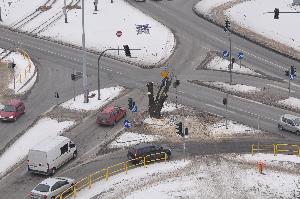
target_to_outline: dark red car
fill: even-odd
[[[97,114],[96,122],[97,124],[106,125],[115,125],[118,121],[126,116],[126,110],[124,107],[116,106],[111,106],[107,107]]]
[[[20,100],[19,99],[15,99],[8,102],[0,112],[0,119],[3,121],[16,121],[21,115],[25,113],[25,107],[24,103]]]

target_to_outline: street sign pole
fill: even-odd
[[[240,69],[241,67],[241,58],[240,60]]]
[[[76,91],[75,93],[75,81],[71,81],[73,82],[73,98],[75,102]],[[75,74],[75,69],[73,67],[73,74]]]
[[[229,30],[228,29],[229,34],[228,32],[229,36],[229,37],[230,51],[229,49],[230,53],[229,51],[230,63],[230,72],[229,70],[230,74],[230,84],[232,84],[232,55],[230,54],[232,54],[231,50],[232,52],[231,41],[231,34]]]
[[[225,106],[226,107],[225,120],[226,125],[226,129],[228,129],[228,119],[227,121],[228,113],[228,106],[227,108],[228,102],[228,92],[226,95],[227,102]]]
[[[290,94],[290,80],[291,80],[289,75],[289,83],[288,87],[289,91],[289,96]]]

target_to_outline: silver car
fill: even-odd
[[[48,178],[43,181],[39,184],[31,191],[30,196],[31,199],[52,199],[61,194],[62,192],[75,184],[75,180],[73,179],[62,177],[57,177],[53,178]]]
[[[300,117],[294,115],[286,114],[282,116],[281,116],[278,122],[278,128],[281,130],[287,130],[293,132],[297,135],[300,135]]]

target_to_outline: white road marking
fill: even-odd
[[[267,84],[268,86],[280,89],[286,91],[288,91],[288,88],[284,88],[276,85],[271,84]],[[290,92],[294,93],[296,91],[292,90]]]

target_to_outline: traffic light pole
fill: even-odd
[[[76,91],[75,93],[75,80],[72,80],[73,84],[73,96],[75,98],[73,98],[75,102]],[[73,67],[73,74],[75,74],[75,69]]]
[[[87,80],[86,63],[86,56],[85,41],[85,37],[84,20],[84,0],[82,2],[82,44],[83,60],[82,70],[83,72],[83,85],[84,99],[84,103],[88,103],[88,93],[89,93],[88,89]]]
[[[106,51],[118,51],[118,53],[120,49],[118,48],[119,49],[112,48],[108,48],[110,49],[105,49],[105,50],[101,52],[98,58],[98,62],[96,63],[98,63],[98,67],[97,71],[98,75],[97,86],[98,84],[97,88],[98,92],[98,100],[102,99],[101,98],[100,93],[100,60],[102,56],[103,56]],[[142,50],[140,49],[129,49],[132,50]]]
[[[227,102],[225,106],[226,109],[225,118],[226,129],[228,129],[228,118],[227,120],[228,116],[228,106],[227,108],[228,104],[228,92],[226,95]]]
[[[290,83],[290,77],[288,75],[289,83],[288,87],[289,93],[289,97],[290,95],[290,86],[291,88]]]
[[[229,49],[230,53],[230,70],[229,68],[230,72],[229,70],[230,74],[230,84],[232,84],[232,66],[233,68],[232,63],[232,51],[231,38],[231,34],[229,30],[228,29],[229,34],[228,32],[229,36],[229,40],[230,50]]]

